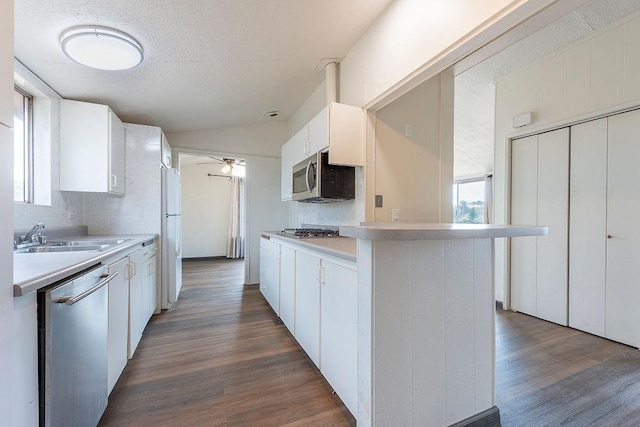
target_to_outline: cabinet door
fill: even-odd
[[[357,339],[357,273],[355,269],[322,260],[321,289],[321,330],[320,343],[321,355],[320,359],[322,373],[352,414],[357,415],[358,390]]]
[[[280,318],[288,329],[293,334],[295,330],[295,275],[296,271],[295,254],[295,249],[283,245],[281,246],[280,259]]]
[[[295,338],[315,364],[320,368],[320,294],[319,279],[320,259],[312,255],[302,252],[296,251],[295,262],[296,262],[295,285],[295,325],[294,334]]]
[[[129,304],[129,287],[127,278],[128,258],[125,258],[108,266],[108,275],[117,271],[118,275],[108,283],[108,288],[108,389],[109,394],[112,390],[127,363],[128,352]]]
[[[281,148],[281,201],[292,200],[292,193],[293,177],[292,172],[293,166],[294,146],[292,139]]]
[[[605,318],[606,282],[605,271],[606,249],[606,228],[607,214],[606,210],[607,174],[607,118],[572,126],[571,131],[570,226],[569,267],[569,326],[600,336],[605,336]]]
[[[123,123],[120,120],[112,111],[109,111],[110,137],[110,143],[109,147],[110,153],[110,169],[109,190],[111,193],[125,195],[125,132]]]
[[[304,160],[309,157],[308,134],[308,125],[306,125],[292,137],[293,145],[293,165],[303,161]]]
[[[329,163],[339,165],[364,166],[364,148],[365,142],[364,121],[364,109],[348,105],[336,103],[332,103],[330,107],[329,118],[328,116]]]
[[[512,141],[511,201],[511,225],[528,225],[537,224],[537,163],[538,135]],[[511,307],[517,311],[535,316],[537,311],[537,297],[536,293],[537,273],[536,261],[537,255],[536,237],[523,237],[510,240],[511,250]]]
[[[263,295],[276,314],[279,315],[279,290],[280,270],[279,257],[280,245],[262,237],[260,251],[260,289]]]
[[[154,248],[153,251],[154,255],[148,260],[147,269],[149,295],[148,308],[148,319],[152,317],[155,312],[157,307],[158,293],[158,277],[157,270],[158,272],[157,254],[157,248]]]
[[[640,229],[637,225],[637,215],[640,210],[640,166],[640,110],[609,117],[608,142],[607,224],[607,234],[612,237],[607,239],[606,290],[606,337],[636,347],[640,347],[640,310],[637,305],[640,300],[640,287],[637,280],[640,275]]]
[[[329,108],[327,106],[308,123],[309,130],[309,154],[312,154],[321,151],[329,146]]]
[[[537,237],[536,262],[536,295],[537,317],[563,325],[567,326],[568,282],[567,284],[568,268],[569,164],[569,128],[563,128],[558,130],[541,134],[538,141],[538,162],[537,187],[538,191],[537,212],[537,224],[550,227],[549,235]]]
[[[128,257],[129,261],[128,265],[129,271],[129,334],[128,357],[132,358],[142,336],[142,332],[144,328],[141,311],[142,307],[142,290],[143,276],[141,268],[143,262],[142,253],[142,249],[140,249]]]

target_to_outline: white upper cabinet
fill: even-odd
[[[292,158],[292,166],[304,160],[309,157],[310,153],[309,148],[309,126],[305,125],[302,129],[297,132],[289,141],[290,142],[286,143],[291,145]]]
[[[161,133],[161,150],[162,160],[161,160],[163,165],[168,168],[172,168],[172,150],[164,133]]]
[[[324,109],[309,122],[309,150],[310,154],[329,148],[329,163],[337,165],[364,166],[364,111],[360,108],[334,102]]]
[[[60,191],[100,192],[124,195],[125,189],[124,175],[125,171],[125,136],[124,125],[108,106],[69,100],[62,100],[60,106]]]
[[[8,127],[13,128],[13,92],[14,80],[13,76],[14,72],[13,35],[13,18],[12,7],[7,10],[7,6],[3,4],[3,12],[0,16],[0,40],[3,40],[0,44],[0,123]]]

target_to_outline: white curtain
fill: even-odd
[[[244,178],[238,177],[231,177],[230,210],[230,219],[227,244],[227,258],[244,258],[245,236],[245,190],[244,192],[245,182]]]
[[[492,175],[486,175],[484,179],[484,224],[493,224],[493,190]]]

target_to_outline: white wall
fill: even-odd
[[[13,283],[13,260],[12,249],[9,242],[13,234],[13,217],[12,213],[13,199],[13,146],[12,121],[0,119],[0,141],[2,154],[0,158],[0,240],[7,243],[0,245],[0,343],[0,366],[4,367],[0,373],[0,412],[4,421],[9,425],[17,425],[22,421],[18,417],[14,424],[14,411],[19,412],[21,408],[14,408],[12,397],[13,380],[19,381],[19,371],[12,370],[13,356],[13,350],[12,339],[14,318]],[[2,12],[0,16],[0,110],[2,117],[11,116],[12,106],[12,97],[8,96],[13,90],[13,0],[0,0],[0,8]]]
[[[16,230],[26,230],[31,228],[35,223],[44,222],[48,228],[55,227],[84,225],[83,193],[65,192],[59,191],[59,153],[60,149],[59,128],[59,96],[50,88],[20,64],[16,64],[16,70],[25,81],[24,86],[36,97],[34,101],[34,120],[39,120],[34,129],[34,143],[36,147],[34,155],[34,162],[37,169],[36,175],[46,174],[35,182],[37,192],[50,186],[50,194],[39,194],[36,200],[36,204],[13,204],[14,226]]]
[[[260,232],[267,230],[280,230],[288,224],[288,214],[286,204],[280,201],[280,148],[288,138],[288,123],[281,121],[276,121],[252,125],[178,133],[167,135],[174,152],[202,153],[244,158],[247,164],[246,175],[246,188],[247,226],[245,268],[245,283],[259,283],[259,246]]]
[[[374,193],[383,196],[384,203],[383,208],[374,208],[374,221],[379,222],[392,222],[392,209],[400,209],[400,222],[451,222],[452,165],[448,165],[443,159],[450,159],[453,148],[453,139],[441,137],[441,127],[449,127],[452,134],[453,123],[452,118],[441,113],[441,96],[442,86],[448,84],[451,88],[446,88],[445,97],[452,88],[454,79],[436,76],[396,100],[377,112],[375,130],[375,168]],[[412,125],[412,136],[405,136],[405,125]],[[441,194],[441,181],[448,190],[445,194]]]
[[[531,13],[552,2],[548,0],[450,0],[446,1],[426,0],[395,0],[373,24],[349,52],[340,64],[339,93],[340,102],[357,106],[371,105],[382,100],[395,91],[406,91],[411,85],[404,85],[417,77],[420,83],[444,70],[461,58],[491,40],[508,27],[518,22]],[[428,74],[420,76],[424,71]]]
[[[183,258],[214,257],[226,255],[227,238],[230,219],[231,183],[228,179],[218,176],[208,176],[208,174],[221,175],[221,166],[217,164],[194,164],[181,167],[182,227],[182,238]]]
[[[125,123],[126,140],[125,197],[103,193],[85,193],[85,223],[88,227],[89,234],[124,234],[161,233],[161,129],[157,127]]]
[[[505,77],[497,82],[496,92],[495,179],[495,223],[508,223],[509,185],[509,138],[553,129],[640,105],[640,13],[627,18],[547,56],[527,67]],[[507,295],[502,290],[507,290],[506,249],[504,242],[496,241],[496,298],[502,301]],[[517,130],[512,127],[512,117],[526,112],[533,112],[533,124]]]

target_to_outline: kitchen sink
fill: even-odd
[[[14,250],[14,253],[41,253],[64,252],[91,251],[103,250],[108,248],[112,245],[107,244],[99,245],[92,245],[70,246],[61,246],[49,245],[35,246],[24,248]]]
[[[95,240],[70,240],[48,241],[45,246],[62,247],[74,247],[97,246],[110,246],[117,245],[123,243],[130,239],[97,239]]]
[[[100,251],[123,243],[131,239],[111,239],[104,238],[100,239],[64,240],[49,241],[42,245],[23,247],[14,250],[14,253],[54,253],[67,252],[90,251]]]

